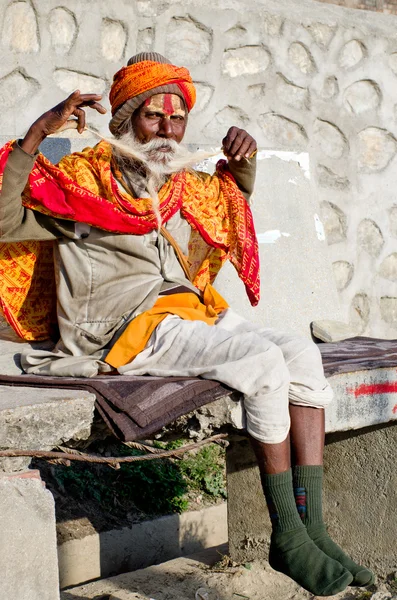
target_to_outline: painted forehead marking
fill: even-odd
[[[145,100],[144,106],[151,110],[156,111],[160,111],[169,116],[174,115],[178,115],[185,116],[186,112],[182,100],[178,95],[174,94],[157,94]]]

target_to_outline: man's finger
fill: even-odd
[[[251,145],[250,143],[249,149],[245,152],[244,156],[248,159],[252,157],[257,150],[257,145],[255,140],[252,140]]]
[[[240,130],[236,127],[231,127],[228,131],[227,135],[225,137],[222,142],[223,147],[226,152],[226,154],[229,152],[232,145]]]
[[[85,126],[85,111],[77,107],[73,113],[77,118],[78,122],[77,129],[79,134],[83,133]]]
[[[247,137],[250,141],[251,136],[248,135],[244,130],[240,130],[230,149],[230,155],[232,156],[236,156],[237,154],[241,154],[241,148],[247,139]]]

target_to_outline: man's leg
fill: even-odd
[[[336,544],[332,541],[328,534],[323,520],[322,509],[323,454],[324,444],[324,410],[304,406],[290,405],[290,413],[291,419],[290,434],[293,463],[293,477],[296,500],[299,513],[310,537],[321,550],[329,556],[342,564],[354,577],[352,585],[363,586],[370,585],[375,580],[372,572],[357,564]]]
[[[286,574],[314,595],[327,596],[336,594],[343,590],[349,585],[353,578],[350,572],[338,562],[325,554],[310,538],[301,520],[296,506],[290,462],[290,444],[288,436],[283,442],[276,444],[262,442],[251,437],[252,443],[260,471],[262,484],[267,503],[272,524],[272,531],[269,558],[270,565],[276,570]]]

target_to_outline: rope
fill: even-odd
[[[226,443],[227,434],[218,434],[205,440],[176,449],[163,451],[140,456],[116,457],[103,457],[85,454],[79,452],[75,450],[65,448],[65,451],[59,452],[53,451],[33,450],[11,449],[0,451],[0,458],[9,457],[28,457],[41,458],[49,460],[59,460],[86,462],[91,463],[106,464],[120,469],[120,463],[129,463],[166,458],[182,455],[202,447],[210,443]]]

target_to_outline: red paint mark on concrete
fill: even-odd
[[[397,403],[393,408],[392,410],[393,414],[396,414],[397,412]]]
[[[347,391],[354,394],[356,398],[363,395],[376,395],[390,393],[397,393],[397,382],[385,382],[387,383],[369,384],[363,384],[355,388],[349,388]],[[397,405],[393,408],[393,412],[397,412]]]

